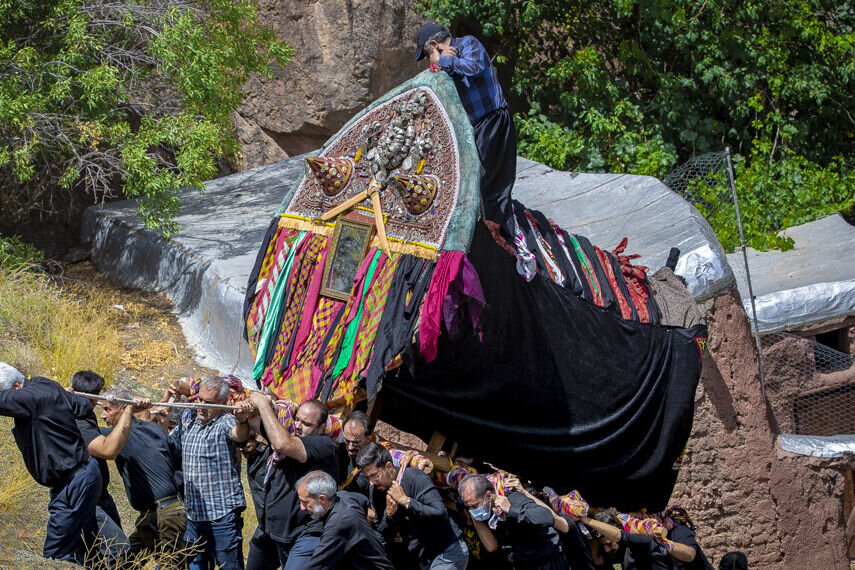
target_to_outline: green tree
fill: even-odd
[[[232,112],[243,100],[242,88],[251,73],[271,74],[275,65],[283,65],[291,58],[292,49],[261,23],[254,0],[51,0],[33,1],[0,0],[0,185],[0,217],[10,222],[38,209],[47,210],[83,199],[97,203],[120,192],[127,197],[141,197],[138,210],[147,227],[159,228],[168,234],[178,230],[173,218],[178,212],[178,190],[186,186],[200,186],[218,173],[224,161],[234,157],[239,148],[232,134]]]
[[[422,0],[424,14],[458,29],[479,32],[500,63],[511,69],[511,94],[522,154],[561,169],[624,172],[662,176],[677,164],[699,153],[731,147],[738,155],[737,183],[751,242],[758,247],[787,247],[787,241],[774,239],[774,233],[790,225],[855,206],[855,10],[848,0],[793,0],[789,2],[700,0]],[[711,222],[727,246],[731,246],[732,216],[717,216]]]

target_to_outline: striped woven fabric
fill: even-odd
[[[358,278],[354,284],[352,291],[357,293],[351,295],[344,310],[344,317],[339,322],[328,343],[323,349],[323,359],[314,366],[313,371],[313,382],[317,375],[323,375],[331,366],[350,322],[356,314],[358,308],[362,301],[362,294],[365,276],[366,271],[377,251],[377,248],[371,248],[364,259],[357,275]],[[328,402],[332,401],[331,397]]]
[[[639,519],[623,513],[618,513],[617,517],[621,522],[625,531],[632,534],[640,534],[648,536],[668,550],[673,550],[673,542],[667,539],[667,531],[662,523],[653,518]]]
[[[369,287],[363,306],[362,318],[358,329],[351,363],[341,375],[331,401],[338,401],[343,399],[346,404],[350,404],[354,399],[362,373],[368,364],[368,360],[374,346],[374,342],[397,265],[400,256],[387,260]]]
[[[280,397],[289,397],[295,394],[288,394],[283,388],[286,378],[282,373],[283,363],[287,357],[291,341],[299,321],[311,277],[320,256],[320,252],[327,242],[326,237],[315,234],[310,234],[300,247],[296,256],[288,285],[289,292],[288,297],[282,309],[284,314],[275,349],[262,377],[262,382],[269,387]]]
[[[280,275],[289,251],[299,232],[293,229],[280,227],[269,245],[259,273],[256,290],[257,292],[250,309],[247,321],[248,340],[252,354],[255,356],[267,309],[269,306],[274,288]]]
[[[543,492],[553,510],[560,515],[567,515],[575,517],[580,517],[587,516],[589,511],[589,505],[583,499],[578,491],[574,490],[565,495],[558,495],[551,487],[544,487]]]
[[[584,269],[585,277],[593,293],[594,298],[593,300],[596,305],[603,307],[605,306],[605,300],[601,288],[603,284],[600,284],[592,267],[579,242],[575,236],[571,234],[566,234],[571,244],[576,255]]]
[[[617,301],[622,318],[629,320],[632,318],[632,311],[617,281],[617,277],[614,273],[609,254],[597,247],[594,247],[601,265],[607,277],[610,286]],[[621,274],[621,279],[624,277]]]
[[[301,350],[296,356],[294,363],[283,375],[288,380],[279,385],[284,397],[288,397],[298,401],[302,401],[315,396],[312,386],[312,364],[316,359],[335,316],[345,302],[326,297],[321,297],[318,302],[318,306],[313,315],[312,329],[306,342]]]
[[[460,483],[464,477],[470,474],[477,474],[476,470],[470,466],[457,463],[455,463],[449,471],[445,473],[435,471],[434,473],[436,481],[450,488],[457,489]]]
[[[541,251],[549,278],[558,285],[564,286],[565,282],[565,277],[559,266],[551,247],[543,236],[538,227],[537,221],[527,208],[524,213],[537,242],[538,247]]]

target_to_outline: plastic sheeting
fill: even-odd
[[[763,334],[787,330],[810,328],[810,326],[844,320],[849,316],[855,315],[855,279],[847,281],[815,284],[781,291],[757,297],[755,301],[759,332]],[[744,308],[750,319],[752,315],[750,300],[743,300]]]
[[[733,282],[733,275],[731,269],[726,260],[718,251],[714,251],[710,245],[706,244],[689,252],[682,252],[674,271],[675,274],[685,279],[687,288],[692,296],[699,302],[712,297],[721,290],[722,284],[729,284]]]
[[[855,314],[855,228],[837,213],[818,220],[787,229],[781,233],[793,239],[794,247],[786,251],[758,251],[750,248],[746,250],[756,304],[758,324],[761,334],[785,330],[808,330],[819,325],[840,321]],[[749,293],[742,252],[738,250],[728,256],[747,314],[752,318]]]
[[[781,449],[788,452],[808,456],[824,458],[839,458],[849,454],[855,454],[855,435],[815,436],[803,435],[783,434],[778,437],[778,442]]]

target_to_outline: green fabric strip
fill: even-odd
[[[342,343],[342,349],[333,369],[332,378],[334,380],[346,369],[354,349],[354,343],[363,312],[366,295],[372,281],[382,250],[378,248],[370,264],[365,276],[364,280],[362,293],[356,315],[348,325]]]
[[[270,304],[266,313],[260,340],[252,372],[253,379],[258,380],[262,375],[268,361],[268,352],[276,343],[276,324],[283,305],[288,279],[290,275],[297,250],[307,235],[307,231],[300,231],[288,253],[287,257],[272,294]]]
[[[599,296],[599,290],[596,278],[591,267],[590,266],[587,258],[578,241],[574,235],[567,233],[573,245],[576,254],[585,270],[589,282],[594,290],[595,294]]]

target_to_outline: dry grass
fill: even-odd
[[[72,374],[81,369],[95,370],[113,384],[128,388],[141,395],[158,398],[171,379],[191,374],[210,375],[215,373],[192,362],[193,351],[188,348],[167,300],[163,296],[120,289],[106,280],[88,262],[66,268],[62,277],[0,270],[0,361],[8,362],[29,376],[42,375],[67,384]],[[0,536],[0,570],[8,568],[69,568],[74,566],[42,559],[41,552],[47,518],[48,490],[35,483],[26,470],[11,433],[12,419],[0,417],[0,499],[0,528],[7,531]],[[122,516],[125,531],[129,533],[137,514],[128,503],[121,480],[114,463],[109,462],[111,474],[109,488]],[[163,556],[152,556],[138,562],[133,568],[154,568],[158,562],[164,567],[170,566]],[[249,530],[247,538],[255,527],[255,515],[245,517]]]
[[[109,381],[114,378],[121,364],[122,353],[117,318],[117,310],[113,308],[113,297],[94,290],[83,296],[75,293],[71,287],[61,288],[44,276],[23,271],[11,272],[0,270],[0,361],[8,362],[26,374],[47,376],[65,384],[74,372],[83,369],[95,369]]]

